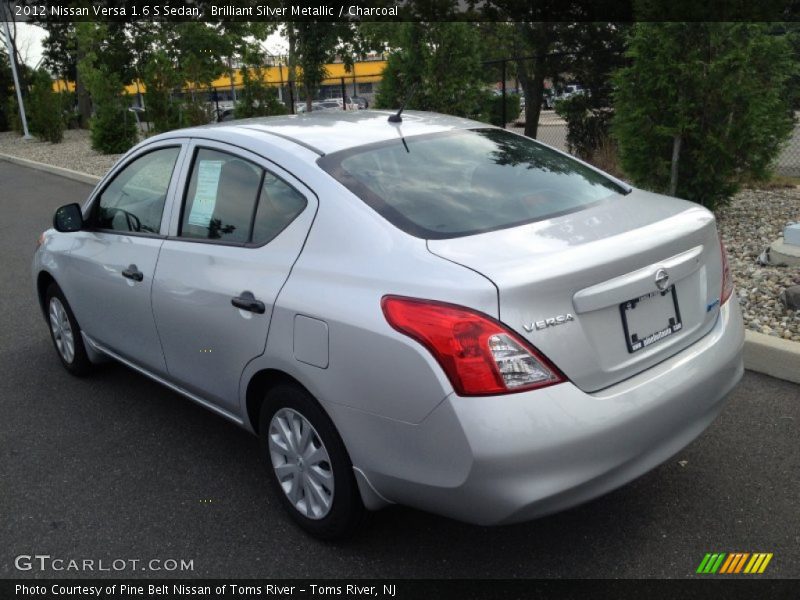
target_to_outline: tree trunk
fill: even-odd
[[[680,134],[676,134],[673,138],[673,148],[670,175],[670,181],[668,193],[671,197],[675,195],[677,188],[678,181],[679,161],[682,142],[682,138]]]
[[[548,73],[548,54],[550,47],[550,42],[552,23],[539,23],[530,28],[523,24],[518,24],[518,32],[523,39],[527,38],[534,43],[530,44],[535,54],[531,73],[528,66],[524,61],[519,61],[517,73],[523,88],[525,99],[525,135],[532,138],[536,138],[543,99],[544,89],[544,81]]]
[[[235,106],[237,99],[234,82],[234,77],[235,75],[232,62],[232,58],[230,56],[228,59],[229,74],[231,94],[231,98]],[[247,65],[242,64],[242,68],[245,69],[247,68]]]
[[[541,61],[537,59],[533,78],[529,82],[529,89],[526,95],[526,108],[525,135],[532,138],[536,138],[538,134],[538,129],[539,121],[543,99],[544,83],[544,70],[541,65]]]
[[[89,127],[88,126],[92,110],[90,97],[88,91],[84,85],[83,78],[80,73],[80,69],[76,68],[75,87],[75,91],[80,119],[80,127],[84,129]],[[76,52],[77,64],[80,64],[85,55],[79,37]]]
[[[286,26],[288,42],[288,55],[287,59],[288,75],[288,79],[290,91],[290,101],[298,102],[298,98],[294,97],[297,91],[296,82],[296,64],[295,41],[295,35],[293,23],[287,23]],[[290,107],[291,113],[295,112],[294,106]]]

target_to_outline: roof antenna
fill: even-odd
[[[400,108],[397,113],[393,114],[388,117],[388,121],[391,123],[402,123],[402,113],[406,105],[411,99],[414,95],[419,85],[419,81],[413,85],[408,95],[404,99],[401,104]]]

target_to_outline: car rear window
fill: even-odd
[[[397,227],[415,236],[428,239],[452,238],[512,227],[580,210],[626,192],[620,185],[590,168],[529,138],[498,129],[456,130],[455,131],[402,138],[354,148],[324,156],[317,162],[322,168]]]

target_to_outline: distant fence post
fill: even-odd
[[[506,129],[506,125],[508,121],[507,115],[506,88],[506,76],[507,78],[506,60],[503,60],[501,64],[501,76],[502,80],[501,84],[502,88],[502,105],[501,109],[502,121],[502,128]]]

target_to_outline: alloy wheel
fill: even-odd
[[[308,420],[301,414],[293,409],[282,408],[274,414],[270,423],[268,444],[272,465],[279,484],[295,509],[309,519],[318,520],[324,518],[331,510],[334,493],[334,476],[328,451],[317,432]]]
[[[74,334],[66,310],[61,302],[56,296],[50,299],[49,316],[50,326],[57,349],[62,358],[67,364],[71,364],[75,357],[75,345]]]

